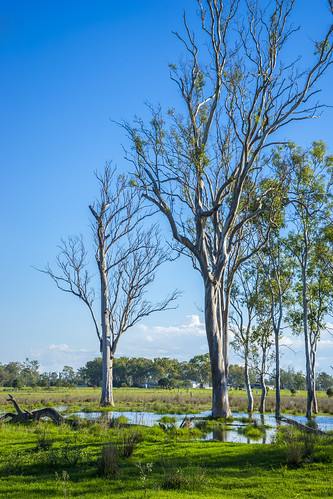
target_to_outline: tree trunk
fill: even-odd
[[[306,265],[307,264],[303,263],[302,269],[303,291],[302,289],[303,299],[303,323],[304,333],[305,347],[306,369],[307,395],[307,408],[306,417],[311,419],[312,415],[313,392],[312,373],[312,365],[310,353],[310,343],[308,327],[308,313],[307,290]]]
[[[102,391],[100,404],[103,406],[114,406],[113,393],[113,357],[111,354],[111,335],[109,319],[108,302],[108,289],[106,265],[104,251],[100,248],[100,259],[99,268],[101,276],[101,307],[102,329]]]
[[[205,313],[206,333],[208,342],[210,357],[212,380],[212,418],[225,418],[231,416],[231,414],[228,397],[227,376],[227,367],[225,364],[226,352],[223,352],[223,335],[228,334],[219,327],[218,314],[223,311],[219,307],[219,301],[218,297],[219,289],[209,282],[205,287]],[[222,324],[225,322],[222,316]]]
[[[261,386],[261,399],[260,404],[259,411],[261,414],[265,413],[265,406],[266,400],[267,390],[265,382],[265,374],[262,372],[260,376]]]
[[[318,414],[318,405],[316,391],[316,374],[315,370],[316,362],[316,345],[312,345],[312,383],[313,391],[312,406],[313,412],[314,414]]]
[[[276,368],[275,381],[276,397],[275,414],[276,418],[280,418],[281,404],[280,379],[280,351],[279,336],[279,332],[275,330],[275,345],[276,363],[275,361]]]
[[[114,406],[113,393],[113,360],[110,356],[110,348],[103,348],[103,359],[102,366],[103,364],[102,381],[102,391],[100,404],[103,406]]]
[[[253,404],[254,406],[253,397],[249,375],[248,356],[248,348],[246,348],[245,359],[245,364],[244,368],[245,372],[245,381],[247,393],[248,401],[248,407],[247,412],[252,414],[253,410]]]

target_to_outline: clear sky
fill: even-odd
[[[54,260],[60,239],[81,232],[89,243],[89,206],[97,192],[93,171],[103,168],[106,161],[113,160],[123,171],[129,167],[123,160],[122,144],[126,146],[126,136],[111,120],[130,120],[135,115],[146,116],[145,102],[177,107],[179,100],[175,86],[169,81],[168,62],[177,62],[183,50],[171,31],[182,30],[182,12],[186,7],[191,21],[196,8],[193,0],[151,0],[118,2],[114,0],[28,0],[0,0],[0,87],[1,91],[0,138],[1,239],[0,252],[0,329],[1,337],[0,362],[21,361],[26,357],[39,360],[42,370],[61,370],[65,363],[76,368],[98,355],[98,343],[88,312],[78,300],[57,290],[52,281],[34,269]],[[118,355],[155,357],[168,356],[183,360],[207,351],[202,314],[202,284],[199,276],[185,259],[162,268],[151,293],[159,299],[174,288],[184,291],[177,310],[154,316],[124,335],[119,344]],[[310,54],[300,62],[306,67],[313,53],[311,40],[319,39],[330,21],[325,0],[311,1],[297,0],[295,10],[294,23],[303,27],[290,48],[296,56],[304,52]],[[321,118],[293,125],[284,131],[286,137],[305,147],[315,139],[326,140],[331,154],[333,139],[332,126],[333,110],[327,109]],[[292,340],[295,353],[286,347],[283,363],[304,370],[304,360],[301,340]],[[327,335],[319,350],[318,360],[319,368],[330,372],[329,366],[333,357],[333,340]],[[321,101],[333,106],[333,70],[322,79]]]

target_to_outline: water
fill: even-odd
[[[270,427],[266,429],[262,437],[253,439],[238,433],[238,429],[246,424],[236,420],[230,423],[229,428],[225,430],[219,429],[208,433],[201,439],[207,441],[216,440],[224,442],[239,443],[256,443],[260,444],[271,443],[275,439],[277,423],[274,414],[253,414],[253,418],[260,424],[264,424]],[[147,426],[152,426],[157,423],[165,416],[176,418],[175,424],[179,426],[184,419],[188,415],[184,414],[178,415],[170,414],[164,415],[147,412],[127,412],[113,411],[108,413],[102,412],[94,412],[88,413],[78,412],[71,415],[91,420],[98,420],[101,416],[110,420],[121,416],[125,416],[130,424],[139,424]],[[333,430],[333,416],[318,416],[314,419],[321,431],[326,431]],[[307,424],[307,419],[305,416],[285,415],[287,417],[303,424]],[[206,411],[194,415],[190,415],[190,417],[194,416],[200,418],[208,417],[212,412]],[[233,413],[233,418],[249,418],[248,413]],[[288,424],[282,422],[281,425]]]
[[[207,441],[216,440],[224,442],[243,443],[271,443],[275,438],[277,423],[274,414],[266,414],[263,416],[257,413],[253,414],[253,419],[257,420],[259,424],[264,424],[270,427],[266,429],[264,435],[258,439],[253,439],[238,433],[238,429],[246,424],[236,420],[240,418],[249,418],[248,413],[233,413],[235,420],[228,425],[228,429],[218,429],[205,435],[202,439]],[[165,416],[176,418],[176,424],[178,427],[187,415],[185,414],[178,415],[170,414],[165,415],[149,412],[123,412],[119,411],[105,412],[95,411],[97,412],[78,412],[72,413],[69,417],[77,417],[97,421],[102,417],[108,420],[122,416],[125,416],[130,424],[138,424],[148,426],[152,426],[160,421]],[[326,432],[333,429],[333,416],[318,416],[312,419],[317,423],[319,429]],[[305,416],[285,415],[287,417],[303,424],[307,424],[307,419]],[[190,417],[194,416],[200,418],[208,417],[211,413],[210,411],[205,411],[194,415],[190,415]],[[59,411],[65,411],[68,407],[63,406],[55,408]],[[282,422],[281,425],[287,425]]]

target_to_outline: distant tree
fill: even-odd
[[[240,386],[244,386],[245,374],[244,370],[244,366],[235,365],[231,364],[229,367],[229,378],[230,386],[234,388],[238,388]],[[250,370],[250,379],[253,383],[254,379],[252,374]]]
[[[195,381],[200,384],[206,384],[211,385],[211,375],[209,355],[208,353],[205,354],[197,355],[191,358],[187,364],[187,376],[190,380]]]
[[[297,390],[306,390],[306,378],[301,371],[295,372],[294,368],[290,366],[286,369],[281,369],[281,389],[287,390],[291,390],[293,388]],[[273,384],[275,380],[273,377],[272,382],[273,380]]]
[[[6,374],[6,378],[4,382],[4,386],[10,387],[13,386],[14,380],[19,381],[22,386],[23,384],[23,380],[22,382],[21,376],[22,364],[18,362],[9,362],[9,363],[4,366],[4,367]]]
[[[75,373],[74,369],[70,366],[64,366],[62,370],[59,374],[59,378],[61,379],[63,383],[68,384],[73,384],[75,381]]]
[[[333,387],[333,376],[332,376],[325,372],[321,372],[317,374],[316,382],[319,390],[326,391],[328,388]]]
[[[36,360],[31,360],[27,358],[26,358],[21,368],[21,374],[20,378],[22,382],[25,386],[28,386],[37,385],[40,376],[39,371],[39,362]]]
[[[161,358],[154,358],[153,362],[152,371],[152,376],[155,381],[164,378],[175,378],[179,377],[180,365],[179,361],[175,359],[171,359],[167,357]]]
[[[82,367],[78,370],[77,375],[83,382],[83,384],[87,384],[89,386],[101,386],[102,382],[102,358],[95,358],[95,359],[86,363],[84,367]]]

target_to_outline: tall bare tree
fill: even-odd
[[[135,188],[129,188],[127,179],[123,176],[116,177],[116,171],[107,165],[102,175],[96,174],[100,189],[99,197],[95,203],[89,207],[92,214],[92,229],[95,240],[95,258],[97,263],[100,288],[100,327],[94,308],[96,294],[91,285],[92,279],[87,269],[87,253],[81,236],[62,241],[56,263],[61,273],[55,273],[48,264],[45,271],[55,282],[59,288],[80,298],[88,306],[100,344],[103,370],[101,404],[105,406],[114,405],[113,392],[113,362],[120,337],[130,328],[143,318],[155,312],[168,309],[179,293],[174,292],[160,303],[153,304],[145,299],[147,288],[153,281],[158,268],[168,257],[161,249],[157,230],[154,225],[146,231],[143,226],[151,214],[143,210]]]
[[[297,67],[299,58],[282,63],[282,53],[287,54],[289,40],[297,29],[289,25],[295,0],[275,0],[264,7],[260,1],[244,2],[237,0],[195,0],[199,10],[200,34],[192,32],[184,14],[185,36],[175,33],[183,45],[188,56],[187,60],[170,66],[171,79],[177,84],[184,105],[179,114],[170,108],[167,116],[162,115],[161,109],[153,109],[150,126],[138,119],[132,124],[123,124],[134,147],[127,157],[135,164],[136,180],[144,196],[159,209],[169,223],[173,238],[182,250],[190,255],[202,276],[205,290],[205,324],[211,362],[213,393],[213,417],[224,417],[230,414],[227,387],[228,359],[228,328],[230,276],[227,285],[229,260],[245,226],[255,219],[265,209],[263,201],[272,188],[259,189],[261,176],[270,174],[265,161],[260,160],[261,152],[277,142],[276,132],[289,122],[317,116],[320,106],[309,100],[318,92],[317,82],[332,62],[332,45],[333,25],[329,26],[322,39],[316,43],[312,64],[308,69],[300,71]],[[244,188],[251,185],[251,201],[244,207]]]

